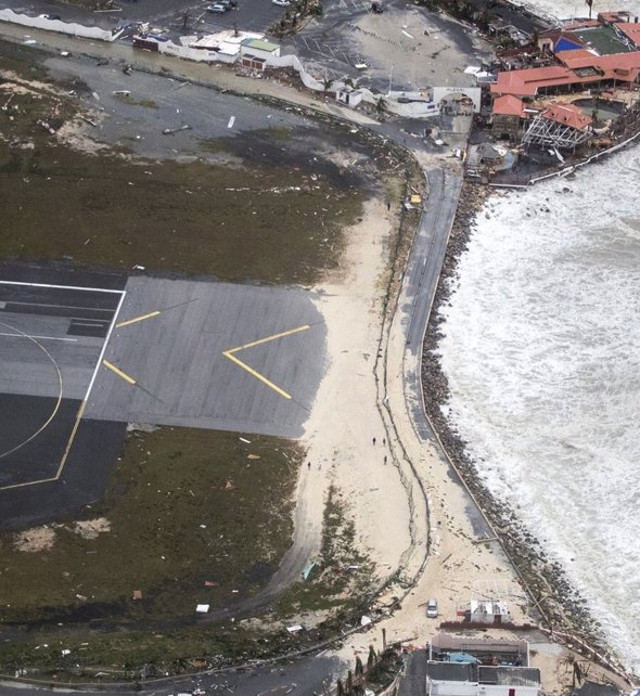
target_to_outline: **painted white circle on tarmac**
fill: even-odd
[[[42,423],[36,424],[35,428],[31,434],[20,442],[3,451],[0,451],[0,459],[6,457],[20,449],[39,436],[49,425],[55,417],[59,409],[62,400],[63,384],[62,373],[57,363],[53,357],[40,341],[17,328],[9,324],[0,321],[0,326],[15,332],[3,338],[15,341],[17,341],[23,345],[31,345],[38,349],[45,360],[51,363],[53,369],[57,395],[56,399],[50,414],[45,419]]]

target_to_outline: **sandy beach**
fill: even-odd
[[[384,296],[388,275],[388,242],[398,218],[375,199],[367,204],[362,221],[346,235],[349,240],[341,270],[314,288],[320,298],[316,301],[327,323],[329,363],[304,435],[311,467],[303,471],[299,489],[309,510],[319,521],[329,484],[341,492],[357,531],[358,544],[374,563],[380,583],[397,570],[403,582],[392,584],[374,603],[382,611],[398,597],[403,597],[400,608],[365,632],[351,635],[336,652],[347,667],[358,656],[365,657],[371,644],[380,650],[384,627],[387,644],[396,640],[415,647],[426,644],[443,621],[456,621],[457,613],[473,599],[499,599],[508,603],[513,624],[536,624],[542,617],[524,590],[512,561],[497,538],[478,538],[473,518],[477,517],[467,491],[452,474],[451,466],[434,443],[421,440],[412,424],[404,389],[406,310],[402,305],[384,319]],[[570,630],[606,654],[606,648],[592,629],[588,615],[556,566],[539,562],[546,558],[534,540],[523,536],[513,512],[494,503],[478,483],[472,469],[458,459],[466,480],[493,522],[504,524],[501,536],[534,591],[553,588],[553,603],[544,607],[559,629]],[[491,636],[528,638],[534,653],[533,665],[541,669],[546,694],[560,693],[571,678],[565,663],[572,652],[552,642],[546,634],[536,630],[515,633],[492,629]],[[444,276],[454,272],[456,257],[464,247],[471,216],[486,196],[484,191],[468,192],[455,223]],[[425,399],[431,416],[438,411],[443,387],[430,363],[424,366]],[[438,599],[440,616],[437,621],[426,619],[425,604],[430,597]],[[457,456],[461,450],[444,430],[445,441]],[[433,320],[426,346],[428,351],[438,330]],[[592,675],[607,679],[605,671],[596,667]],[[435,303],[446,301],[446,294],[440,292]],[[320,526],[315,537],[319,548]]]
[[[319,295],[317,303],[327,323],[329,363],[307,426],[305,439],[310,467],[303,470],[299,489],[314,520],[320,520],[328,485],[333,484],[342,494],[355,523],[359,545],[375,563],[379,581],[401,569],[401,577],[407,582],[417,581],[397,611],[371,632],[351,638],[338,653],[347,660],[367,650],[371,642],[380,647],[382,625],[386,629],[388,642],[407,641],[424,644],[434,632],[438,622],[426,619],[424,606],[429,597],[438,598],[442,620],[456,620],[456,611],[474,597],[498,596],[508,601],[515,623],[525,622],[527,601],[510,564],[496,540],[479,544],[467,511],[468,495],[451,476],[448,463],[442,459],[433,444],[421,441],[415,433],[406,406],[402,377],[405,346],[402,311],[395,314],[392,324],[381,329],[389,236],[396,221],[393,212],[388,214],[380,199],[368,202],[362,222],[348,233],[349,243],[341,270],[314,289]],[[403,591],[397,584],[376,601],[381,607]],[[388,338],[386,364],[374,361],[382,338]],[[380,408],[381,397],[386,399],[387,409]],[[319,550],[320,527],[315,538]]]

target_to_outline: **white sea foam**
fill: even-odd
[[[575,17],[584,17],[588,16],[588,6],[584,0],[524,0],[521,2],[516,2],[513,4],[524,5],[536,12],[548,14],[557,18],[563,19]],[[621,10],[629,11],[632,15],[632,21],[635,16],[640,16],[640,0],[593,0],[592,16],[596,17],[598,12]]]
[[[587,599],[618,654],[635,672],[640,672],[640,196],[640,146],[581,171],[573,181],[556,180],[490,200],[476,220],[477,226],[466,252],[462,255],[450,305],[440,310],[445,319],[439,350],[452,393],[445,409],[468,446],[491,490],[513,505],[521,517],[551,553],[564,563],[568,574]]]

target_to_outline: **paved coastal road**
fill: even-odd
[[[426,416],[423,403],[423,388],[421,370],[424,338],[447,249],[450,232],[456,212],[461,191],[462,181],[461,175],[443,167],[424,170],[428,185],[428,196],[408,264],[400,302],[401,308],[409,318],[406,336],[406,348],[404,364],[405,390],[405,399],[415,430],[423,441],[436,441],[441,457],[446,456]],[[468,492],[457,472],[451,464],[450,475],[466,493],[466,510],[477,538],[491,538],[495,535],[484,515]]]
[[[406,336],[405,391],[413,422],[421,438],[427,440],[433,439],[434,435],[424,415],[420,367],[424,334],[436,290],[461,187],[461,178],[444,169],[430,169],[425,172],[428,183],[428,196],[418,232],[414,241],[414,247],[408,266],[401,304],[403,309],[410,318]]]

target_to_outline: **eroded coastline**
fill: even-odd
[[[532,608],[542,627],[557,639],[560,633],[569,634],[559,642],[571,643],[574,649],[625,676],[628,674],[609,646],[599,623],[592,615],[585,600],[569,579],[563,565],[546,553],[541,543],[528,529],[509,505],[492,494],[480,474],[478,464],[469,451],[466,443],[446,416],[442,407],[448,402],[449,386],[438,355],[438,349],[444,318],[440,310],[447,306],[454,291],[459,262],[475,230],[475,220],[491,195],[503,195],[486,186],[465,182],[461,196],[424,341],[422,361],[422,380],[425,406],[428,416],[436,430],[449,458],[489,520],[509,557],[526,585]]]

